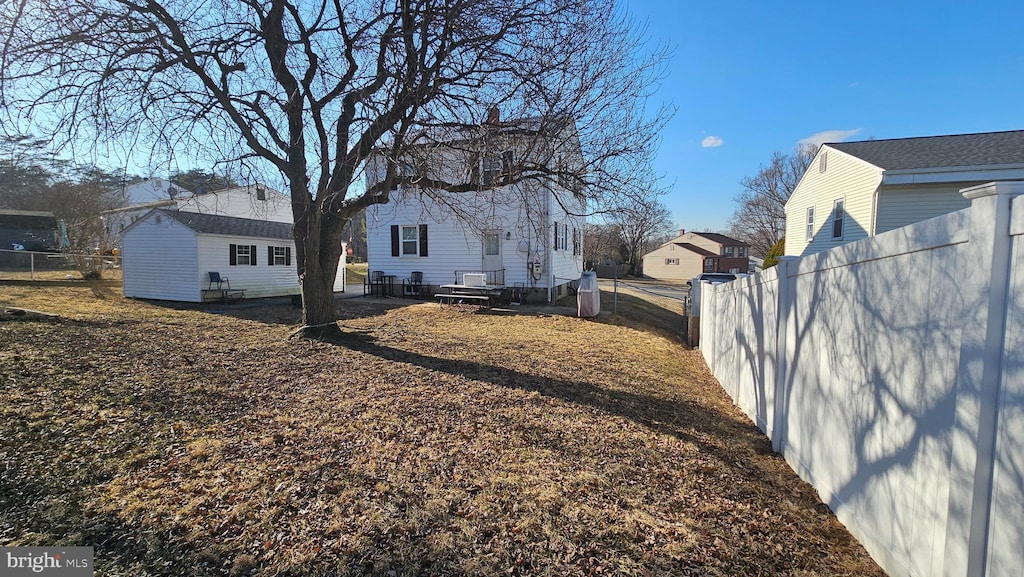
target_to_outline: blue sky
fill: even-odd
[[[919,1],[807,2],[624,0],[631,15],[646,27],[650,43],[668,42],[675,48],[666,79],[651,103],[670,102],[679,109],[665,129],[655,168],[672,190],[662,201],[672,210],[678,227],[697,230],[725,230],[743,177],[754,174],[774,151],[789,152],[801,141],[827,132],[826,141],[876,139],[1024,129],[1024,2]]]

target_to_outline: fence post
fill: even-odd
[[[796,321],[792,313],[795,300],[795,281],[791,280],[790,274],[795,271],[799,258],[794,256],[781,256],[776,267],[778,287],[777,296],[776,321],[775,358],[774,393],[771,442],[774,451],[781,454],[785,449],[788,426],[788,403],[785,402],[787,397],[789,363],[792,351],[788,341],[789,335],[796,334],[796,327],[790,325]]]
[[[956,394],[955,421],[950,438],[950,484],[944,555],[944,575],[951,577],[985,575],[990,524],[997,427],[997,406],[999,402],[1011,253],[1010,238],[1010,204],[1013,197],[1024,193],[1024,182],[1002,182],[982,185],[961,190],[964,197],[972,201],[970,220],[969,242],[964,262],[973,269],[964,278],[963,294],[965,298]]]

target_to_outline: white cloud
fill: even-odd
[[[724,140],[720,137],[716,136],[707,136],[702,140],[701,145],[704,148],[709,148],[722,146],[724,144]]]
[[[841,142],[859,133],[862,129],[858,128],[849,130],[829,130],[817,133],[800,140],[798,143],[799,146],[811,145],[817,147],[824,143],[835,142]]]

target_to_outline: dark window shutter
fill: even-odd
[[[257,245],[250,245],[250,262],[251,266],[257,266]]]
[[[399,225],[391,225],[391,252],[393,257],[397,257],[400,256],[399,229]]]
[[[560,246],[559,235],[559,225],[556,221],[554,224],[554,250],[558,250]]]
[[[238,246],[234,244],[229,244],[229,265],[233,266],[237,265],[237,261],[236,246]]]
[[[291,247],[286,247],[285,257],[286,263],[284,263],[288,266],[292,265],[291,264]]]
[[[428,247],[427,224],[419,224],[419,243],[420,255],[418,256],[424,257],[428,256]]]
[[[274,247],[272,246],[268,246],[268,265],[273,267],[274,263]]]

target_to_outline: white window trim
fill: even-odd
[[[236,266],[252,266],[252,259],[256,257],[252,253],[251,255],[250,245],[237,244],[235,248],[235,256]],[[243,257],[246,259],[245,262],[242,262]],[[243,249],[245,254],[243,256]]]
[[[274,266],[285,266],[287,263],[287,247],[279,246],[273,246],[274,258]]]
[[[815,206],[811,206],[806,209],[805,236],[806,243],[813,241],[814,233]]]
[[[842,240],[845,235],[845,223],[847,216],[845,208],[845,198],[835,199],[833,204],[832,221],[832,230],[831,232],[833,240]],[[839,236],[835,235],[835,225],[836,221],[840,222]],[[842,204],[842,218],[839,218],[839,212],[838,208]]]
[[[419,258],[420,250],[419,225],[414,224],[399,225],[399,258]],[[405,229],[412,229],[415,233],[415,239],[406,239],[405,234]],[[412,253],[406,253],[406,242],[410,243],[414,242],[414,249]]]

